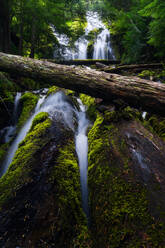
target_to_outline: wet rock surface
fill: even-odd
[[[99,114],[92,128],[89,133],[89,185],[91,212],[91,230],[93,239],[94,247],[164,247],[165,243],[164,235],[165,191],[164,186],[165,170],[165,143],[155,135],[151,134],[139,121],[131,120],[124,120],[126,116],[123,114],[123,118],[118,119],[114,113],[112,114],[107,112],[105,115]]]

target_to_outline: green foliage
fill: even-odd
[[[155,115],[150,115],[146,117],[148,118],[147,119],[143,121],[145,127],[149,129],[151,132],[155,133],[164,140],[165,140],[165,118],[159,117]]]
[[[150,1],[145,1],[143,0],[142,2],[146,3],[145,7],[139,12],[142,16],[149,17],[151,21],[150,20],[149,27],[149,38],[148,43],[156,48],[156,54],[158,58],[164,59],[165,47],[165,39],[163,33],[164,35],[165,29],[165,2],[162,0],[156,0],[149,2]]]
[[[59,33],[65,33],[70,37],[72,41],[76,39],[83,34],[86,23],[85,14],[87,3],[83,0],[73,1],[59,0],[55,1],[49,0],[28,0],[30,1],[21,0],[17,1],[13,0],[7,5],[4,0],[2,0],[3,5],[2,6],[7,16],[6,19],[0,18],[0,29],[4,35],[2,38],[2,42],[0,42],[0,50],[5,51],[7,46],[12,52],[32,57],[39,58],[44,57],[49,58],[53,58],[53,54],[56,44],[58,47],[58,39],[54,36],[53,31],[50,25],[54,25]],[[10,20],[8,28],[4,24],[7,18]],[[5,31],[10,38],[12,42],[9,41],[5,35]],[[2,44],[6,41],[8,44],[5,46]],[[12,32],[12,38],[9,31],[9,28]]]
[[[10,79],[8,79],[8,75],[4,73],[0,72],[0,85],[1,99],[2,97],[4,101],[8,101],[13,102],[14,100],[14,95],[16,90],[16,86],[13,82],[12,83]]]
[[[135,0],[131,0],[125,1],[121,0],[117,1],[109,0],[104,0],[105,6],[103,7],[104,11],[103,17],[106,21],[111,30],[113,42],[119,44],[117,49],[120,57],[124,63],[134,63],[147,61],[151,61],[157,59],[164,60],[164,46],[165,40],[163,35],[165,30],[165,4],[163,0],[152,0],[154,1],[147,0],[143,0],[139,1]],[[107,18],[111,20],[111,23],[108,24]]]
[[[23,94],[20,100],[20,101],[22,105],[22,109],[21,114],[19,118],[17,126],[18,130],[20,129],[30,116],[36,105],[38,100],[38,97],[32,93],[28,92],[24,94]]]

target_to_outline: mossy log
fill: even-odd
[[[104,72],[113,73],[119,73],[123,71],[130,71],[130,70],[134,72],[140,72],[144,70],[155,69],[161,69],[163,68],[163,64],[161,63],[153,63],[151,64],[138,64],[124,65],[120,65],[114,68],[110,67],[102,68],[100,69],[104,71]]]
[[[48,83],[54,85],[90,95],[94,97],[102,98],[107,102],[116,102],[116,99],[120,99],[130,106],[142,109],[143,110],[159,114],[163,116],[165,115],[165,85],[155,82],[131,76],[132,77],[117,75],[119,74],[110,74],[90,69],[86,69],[78,67],[74,68],[70,66],[51,63],[46,61],[36,60],[19,56],[0,53],[0,70],[16,74],[17,75],[32,78],[38,80],[40,80],[46,84]]]

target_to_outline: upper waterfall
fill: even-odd
[[[89,58],[88,53],[88,46],[90,42],[88,35],[93,31],[93,32],[97,31],[95,35],[95,37],[93,41],[93,47],[92,56],[90,56],[94,59],[111,59],[115,60],[115,56],[111,45],[110,34],[109,30],[108,30],[97,12],[88,11],[86,14],[87,25],[85,29],[85,34],[78,39],[75,43],[75,48],[73,49],[69,48],[69,39],[66,35],[62,34],[60,34],[56,31],[54,27],[53,26],[54,32],[54,34],[58,40],[58,41],[61,46],[61,47],[58,53],[55,50],[54,55],[54,57],[58,57],[60,53],[60,55],[66,60],[71,59],[87,59]]]

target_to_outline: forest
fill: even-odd
[[[7,248],[165,248],[165,34],[165,1],[159,0],[0,0],[0,247]]]

